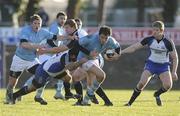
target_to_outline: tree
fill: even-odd
[[[40,8],[39,3],[41,0],[29,0],[29,2],[28,2],[25,14],[25,19],[28,23],[29,22],[30,16],[34,15],[33,14],[38,12],[39,8]]]
[[[80,7],[81,0],[68,0],[67,13],[68,18],[76,18],[78,16]]]
[[[162,14],[163,16],[164,21],[167,25],[168,23],[168,26],[173,26],[173,24],[175,20],[175,17],[174,19],[177,10],[178,2],[177,0],[164,0],[164,2],[163,9],[164,9]]]
[[[0,0],[0,8],[2,20],[3,23],[2,24],[8,25],[12,25],[13,23],[13,14],[19,11],[20,7],[20,3],[21,4],[23,0]]]
[[[97,24],[99,25],[100,23],[100,25],[104,23],[104,11],[103,13],[104,9],[104,6],[105,0],[99,0],[97,11]]]
[[[137,16],[137,20],[138,24],[142,24],[140,23],[144,22],[144,12],[145,4],[145,0],[137,0],[137,11],[138,9]]]
[[[9,25],[18,26],[19,22],[18,24],[19,17],[25,17],[25,20],[28,21],[29,21],[29,17],[33,14],[36,13],[39,8],[39,2],[42,0],[0,0],[0,8],[2,19],[3,24]],[[7,22],[8,24],[5,23]]]

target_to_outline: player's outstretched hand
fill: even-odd
[[[84,58],[83,58],[79,61],[70,63],[65,65],[65,69],[68,69],[70,71],[74,70],[84,63],[88,61],[88,59]]]
[[[176,72],[172,73],[174,72],[170,73],[172,74],[172,79],[173,81],[177,81],[178,79],[177,73]]]
[[[44,48],[40,48],[36,50],[36,53],[39,55],[45,54],[46,53],[46,49]]]
[[[97,57],[99,54],[96,50],[94,50],[90,52],[90,56],[93,58]]]
[[[114,53],[112,56],[107,56],[107,54],[104,54],[104,58],[108,61],[111,61],[118,60],[120,56],[121,55],[115,52]]]

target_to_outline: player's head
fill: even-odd
[[[34,15],[30,17],[30,21],[32,28],[32,30],[36,32],[40,30],[42,24],[42,20],[40,16],[36,14],[34,14]]]
[[[67,17],[66,13],[61,11],[62,12],[59,12],[56,16],[57,21],[60,26],[64,26],[65,21],[66,23]]]
[[[79,30],[80,29],[82,28],[82,23],[81,19],[77,18],[74,19],[76,22]]]
[[[110,27],[106,26],[102,26],[99,31],[99,37],[101,44],[107,43],[106,42],[108,38],[108,37],[112,35],[112,29]]]
[[[76,23],[74,19],[69,19],[65,22],[64,26],[65,32],[69,35],[73,34],[73,32],[75,32],[78,28]]]
[[[153,34],[155,37],[158,36],[162,36],[164,32],[164,23],[161,21],[156,21],[152,23]]]

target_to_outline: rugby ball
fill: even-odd
[[[107,52],[105,53],[108,58],[112,58],[110,57],[114,56],[115,50],[113,49],[109,49],[105,51]]]

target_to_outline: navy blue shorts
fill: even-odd
[[[170,70],[170,65],[169,67],[170,63],[162,63],[164,64],[159,63],[155,63],[149,60],[147,61],[146,62],[144,70],[146,70],[150,71],[151,75],[152,74],[160,75],[162,73]]]
[[[35,86],[38,88],[42,87],[48,82],[50,78],[48,74],[48,73],[43,70],[43,64],[41,64],[41,66],[40,64],[36,70],[35,77],[33,81],[35,81],[34,85],[35,83],[34,87]]]

